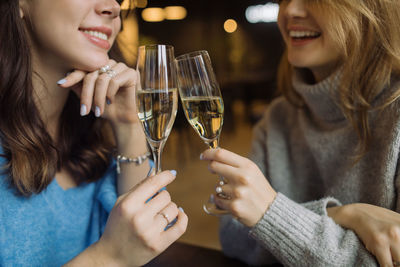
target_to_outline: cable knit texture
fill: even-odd
[[[399,211],[397,192],[399,186],[398,175],[398,161],[400,141],[400,105],[398,100],[382,111],[371,111],[369,115],[372,137],[370,148],[366,155],[355,164],[354,158],[358,140],[355,132],[339,107],[337,94],[340,77],[340,71],[316,85],[307,85],[296,72],[293,82],[295,89],[304,99],[305,107],[297,108],[290,104],[282,97],[275,99],[255,128],[252,149],[250,157],[260,168],[278,194],[276,198],[262,218],[253,228],[246,227],[236,220],[228,216],[221,219],[220,228],[220,238],[224,252],[229,256],[238,258],[252,265],[260,265],[278,261],[287,266],[378,266],[377,261],[365,248],[353,231],[339,227],[327,214],[328,207],[357,202],[368,203]],[[400,84],[398,77],[393,77],[391,82],[374,101],[373,105],[380,105],[384,98],[399,90]]]

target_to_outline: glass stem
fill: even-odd
[[[207,142],[206,142],[209,147],[210,148],[214,149],[219,148],[219,138],[217,138],[211,141]],[[221,176],[217,177],[219,178],[219,185],[222,185],[226,183],[224,178]]]
[[[219,141],[217,137],[216,139],[212,140],[213,141],[206,142],[209,147],[210,148],[211,148],[215,149],[219,147]]]
[[[164,142],[159,143],[161,144],[155,146],[151,146],[152,151],[154,160],[155,174],[157,174],[161,172],[161,155],[163,150],[164,144]]]

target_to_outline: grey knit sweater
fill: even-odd
[[[377,261],[365,248],[354,232],[337,225],[327,214],[326,207],[359,202],[368,203],[399,211],[400,207],[398,201],[399,174],[398,167],[400,140],[400,102],[396,101],[381,112],[371,112],[370,122],[372,134],[372,142],[369,152],[358,162],[354,165],[354,152],[357,145],[357,136],[336,103],[336,97],[339,75],[335,74],[317,85],[308,85],[301,81],[298,74],[294,77],[294,87],[306,102],[306,108],[295,108],[282,97],[275,99],[262,119],[255,128],[251,155],[251,159],[256,162],[278,194],[275,200],[259,222],[252,228],[248,228],[229,216],[221,217],[220,230],[220,239],[224,252],[229,256],[238,258],[252,265],[262,265],[278,261],[287,266],[378,266]],[[375,106],[380,104],[384,96],[391,94],[400,87],[400,79],[393,78],[391,84],[374,101]]]

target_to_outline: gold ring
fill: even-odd
[[[157,213],[160,214],[162,217],[163,215],[163,218],[167,221],[167,225],[170,224],[170,223],[168,215],[160,211],[160,212]]]

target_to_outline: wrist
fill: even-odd
[[[63,267],[88,266],[120,267],[125,267],[125,265],[118,261],[118,257],[112,257],[110,253],[111,250],[105,248],[101,242],[98,241],[87,248],[85,250],[63,266]]]
[[[120,262],[119,257],[115,256],[111,253],[112,250],[107,248],[100,239],[100,240],[93,244],[89,247],[92,251],[92,256],[96,265],[97,266],[124,267],[128,266],[127,265]]]
[[[355,215],[356,210],[354,206],[354,205],[349,204],[351,205],[346,205],[328,208],[327,210],[328,212],[328,216],[332,218],[335,222],[343,227],[347,228],[352,229],[354,223],[354,218],[358,218],[353,216]]]
[[[139,131],[143,132],[142,126],[140,122],[137,122],[133,123],[111,123],[113,131],[117,138],[118,137],[125,137],[129,136],[130,133],[135,132],[139,132]]]
[[[115,124],[113,127],[114,137],[115,137],[118,153],[123,154],[131,156],[137,156],[144,153],[148,150],[147,147],[147,143],[146,138],[140,123],[134,123],[132,124],[121,124],[117,126]],[[134,151],[130,150],[134,149]]]

